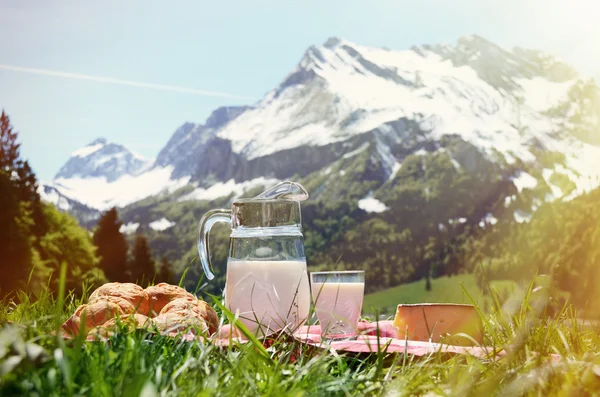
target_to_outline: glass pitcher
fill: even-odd
[[[309,314],[310,294],[301,227],[301,211],[300,202],[308,198],[308,192],[298,183],[285,181],[250,199],[240,199],[233,202],[232,209],[218,209],[207,212],[199,222],[198,250],[204,272],[209,280],[214,278],[211,268],[209,245],[209,234],[213,225],[218,222],[227,222],[231,224],[230,246],[227,267],[225,293],[225,305],[232,312],[238,315],[243,324],[257,335],[263,335],[284,329],[293,331],[304,324]]]

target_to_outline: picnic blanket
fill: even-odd
[[[349,339],[330,339],[322,338],[319,325],[304,326],[295,331],[291,336],[303,345],[326,351],[340,353],[363,354],[381,353],[390,354],[405,354],[418,357],[428,356],[434,354],[471,356],[482,359],[498,359],[507,356],[506,350],[495,350],[491,347],[479,346],[460,346],[421,341],[405,340],[395,338],[396,332],[392,321],[380,321],[376,322],[358,322],[359,335]],[[225,324],[218,331],[209,338],[213,344],[223,347],[233,346],[250,342],[243,337],[237,335],[230,325]],[[206,341],[205,337],[200,336],[190,333],[184,334],[171,333],[167,335],[189,341]],[[550,361],[559,361],[562,357],[557,354],[549,354]],[[275,338],[272,336],[263,340],[265,345],[271,345]],[[74,335],[64,333],[61,333],[62,339],[73,339]],[[87,339],[89,341],[108,341],[107,337]]]
[[[375,353],[379,352],[392,353],[400,353],[417,356],[424,356],[436,353],[468,355],[480,358],[500,357],[506,355],[504,351],[495,351],[490,347],[468,346],[459,346],[420,341],[403,340],[395,338],[396,332],[392,321],[379,321],[377,322],[359,322],[358,327],[359,335],[349,339],[323,339],[320,333],[320,326],[316,325],[304,326],[294,332],[293,337],[300,342],[312,346],[323,349],[333,350],[337,352],[360,353]],[[229,325],[224,325],[214,337],[214,343],[221,346],[228,346],[232,344],[249,342],[240,336],[233,336]]]

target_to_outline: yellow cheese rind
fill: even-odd
[[[428,341],[459,345],[473,345],[473,341],[466,337],[457,334],[467,334],[479,344],[483,343],[483,328],[481,320],[473,305],[446,304],[419,304],[403,305],[398,305],[394,323],[397,333],[397,338],[420,341]]]

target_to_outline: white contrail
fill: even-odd
[[[107,77],[73,73],[52,70],[32,68],[2,64],[0,64],[0,69],[10,71],[50,76],[92,81],[103,83],[115,84],[168,91],[186,93],[207,96],[249,100],[253,98],[221,92],[202,90],[178,86],[141,82],[118,79]]]

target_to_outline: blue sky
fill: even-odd
[[[0,107],[6,110],[20,135],[23,157],[29,159],[40,180],[50,180],[73,151],[101,135],[148,157],[155,156],[176,128],[185,121],[202,122],[214,108],[224,105],[252,103],[278,84],[295,65],[309,45],[323,43],[329,36],[338,36],[365,45],[404,50],[414,44],[452,42],[463,35],[476,33],[505,47],[520,46],[541,49],[565,59],[587,75],[600,79],[600,8],[597,1],[512,0],[392,1],[209,1],[40,1],[0,0]],[[94,76],[95,80],[77,78],[73,75]],[[123,82],[148,83],[141,86],[128,85]],[[119,79],[121,83],[108,83],[105,79]]]

